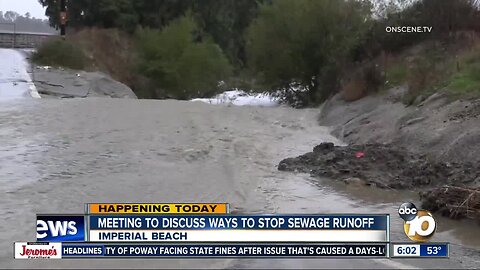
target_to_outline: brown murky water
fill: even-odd
[[[54,100],[48,99],[25,99],[0,103],[0,209],[4,218],[0,223],[0,263],[3,267],[38,268],[67,267],[126,268],[130,267],[177,268],[219,267],[230,268],[244,267],[267,268],[337,268],[402,268],[409,267],[426,268],[451,267],[455,268],[479,266],[480,229],[477,225],[438,218],[439,225],[435,241],[450,241],[452,245],[451,259],[421,260],[302,260],[296,259],[278,260],[119,260],[17,261],[12,260],[12,242],[35,240],[35,213],[82,213],[85,202],[153,202],[172,201],[185,202],[230,202],[234,211],[246,213],[390,213],[392,217],[392,240],[406,241],[396,209],[400,203],[416,199],[415,193],[390,191],[346,186],[327,179],[312,179],[306,175],[278,172],[276,166],[281,159],[304,153],[323,141],[339,142],[329,135],[329,128],[317,126],[315,120],[318,110],[296,110],[284,107],[270,108],[216,106],[193,102],[101,99]]]

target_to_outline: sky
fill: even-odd
[[[20,14],[23,15],[28,12],[30,13],[32,17],[46,19],[45,12],[44,8],[41,5],[38,0],[0,0],[0,11],[4,11],[3,12],[11,10],[11,11],[15,11]]]

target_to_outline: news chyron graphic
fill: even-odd
[[[68,259],[119,258],[249,258],[302,258],[306,257],[327,258],[418,258],[427,257],[447,258],[449,254],[449,243],[390,243],[390,214],[384,214],[254,214],[232,214],[228,203],[86,203],[83,214],[72,215],[62,214],[37,215],[36,226],[37,237],[36,242],[15,242],[14,247],[14,259]],[[403,203],[397,212],[405,222],[405,232],[410,239],[417,242],[425,242],[431,238],[436,228],[436,223],[429,211],[419,210],[413,203]]]
[[[300,257],[389,258],[389,214],[232,214],[228,203],[87,203],[83,214],[73,215],[56,214],[44,215],[37,215],[37,242],[16,242],[14,248],[14,258],[19,259],[36,259],[123,258],[168,258],[175,257],[182,258],[281,257],[285,258]]]
[[[436,228],[436,222],[433,216],[429,211],[425,210],[418,210],[416,206],[412,202],[408,202],[403,204],[399,207],[398,212],[399,216],[404,220],[404,231],[408,238],[416,242],[426,242],[431,239],[435,232]]]
[[[37,215],[37,241],[50,242],[81,242],[85,240],[85,217],[82,215]]]

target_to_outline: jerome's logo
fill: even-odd
[[[69,215],[37,215],[37,241],[63,242],[74,241],[84,241],[84,216],[76,215],[75,216]]]
[[[56,243],[42,242],[38,243],[20,242],[16,242],[15,245],[15,259],[61,259],[61,243]]]
[[[429,240],[434,234],[436,229],[436,222],[432,215],[429,211],[425,210],[417,210],[416,206],[412,203],[404,203],[399,207],[398,212],[400,216],[404,221],[404,231],[407,236],[412,240],[418,242],[425,242]]]

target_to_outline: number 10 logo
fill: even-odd
[[[398,211],[401,218],[404,219],[404,231],[407,236],[412,240],[418,242],[425,242],[429,240],[434,234],[436,229],[436,222],[432,215],[429,211],[425,210],[419,210],[411,203],[405,203],[401,205]]]

